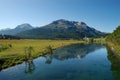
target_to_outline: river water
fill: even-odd
[[[71,45],[60,48],[54,51],[53,50],[53,54],[48,54],[46,55],[35,59],[31,62],[23,62],[23,63],[0,71],[0,80],[120,80],[120,78],[116,76],[117,71],[116,68],[111,67],[114,66],[113,57],[111,58],[112,55],[109,55],[107,49],[104,45],[96,44],[73,44],[75,45]],[[114,72],[116,69],[116,73]],[[118,61],[117,65],[119,63]],[[119,64],[118,67],[120,67]]]

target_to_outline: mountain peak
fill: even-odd
[[[58,19],[60,20],[53,21],[52,24],[62,24],[70,21],[63,19]]]
[[[57,19],[59,20],[55,20],[58,21],[69,21],[65,19]]]
[[[77,22],[77,25],[88,25],[86,23],[82,22]]]
[[[81,25],[88,25],[86,23],[82,22],[75,21],[71,21],[64,19],[60,19],[52,22],[53,24],[56,23],[54,24],[58,23],[56,24],[66,23],[70,23],[76,25],[74,24]]]
[[[33,28],[30,24],[26,23],[22,24],[17,26],[17,27],[13,29],[8,29],[2,30],[1,29],[0,34],[13,35],[14,35],[21,32],[28,30],[33,29]]]
[[[32,29],[33,28],[30,24],[26,23],[19,25],[14,29]]]
[[[75,21],[71,21],[64,19],[61,19],[54,21],[46,26],[44,27],[54,29],[59,28],[63,28],[61,29],[66,28],[74,28],[79,29],[77,28],[82,28],[86,29],[88,27],[86,23],[82,22]]]

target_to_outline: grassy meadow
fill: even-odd
[[[72,44],[80,43],[83,41],[73,40],[0,40],[0,45],[8,46],[10,46],[5,49],[0,51],[0,64],[1,62],[0,66],[1,66],[0,68],[2,69],[6,67],[14,65],[20,63],[24,61],[25,52],[25,48],[27,47],[31,47],[33,48],[32,55],[33,58],[43,55],[43,54],[46,50],[46,47],[50,46],[53,48],[51,49],[56,49],[60,47]]]

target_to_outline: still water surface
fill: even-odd
[[[105,46],[104,45],[92,44],[76,44],[74,45],[66,46],[58,49],[53,52],[53,54],[46,55],[33,60],[31,63],[24,62],[21,64],[17,65],[13,67],[11,67],[1,71],[0,74],[0,80],[115,80],[115,79],[112,73],[111,67],[112,63],[111,62],[108,58],[107,50]]]

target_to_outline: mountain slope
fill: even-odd
[[[59,20],[55,21],[54,21],[51,23],[47,25],[42,27],[36,28],[22,32],[17,34],[17,36],[24,38],[28,38],[41,39],[57,39],[55,38],[65,39],[76,38],[74,39],[82,38],[86,36],[89,37],[94,37],[103,36],[106,34],[104,33],[103,33],[93,28],[91,28],[88,26],[83,22],[70,21],[62,19]]]
[[[29,30],[34,28],[29,24],[25,23],[25,24],[18,25],[16,28],[12,29],[5,29],[0,31],[0,34],[13,35],[14,35],[23,31]]]

